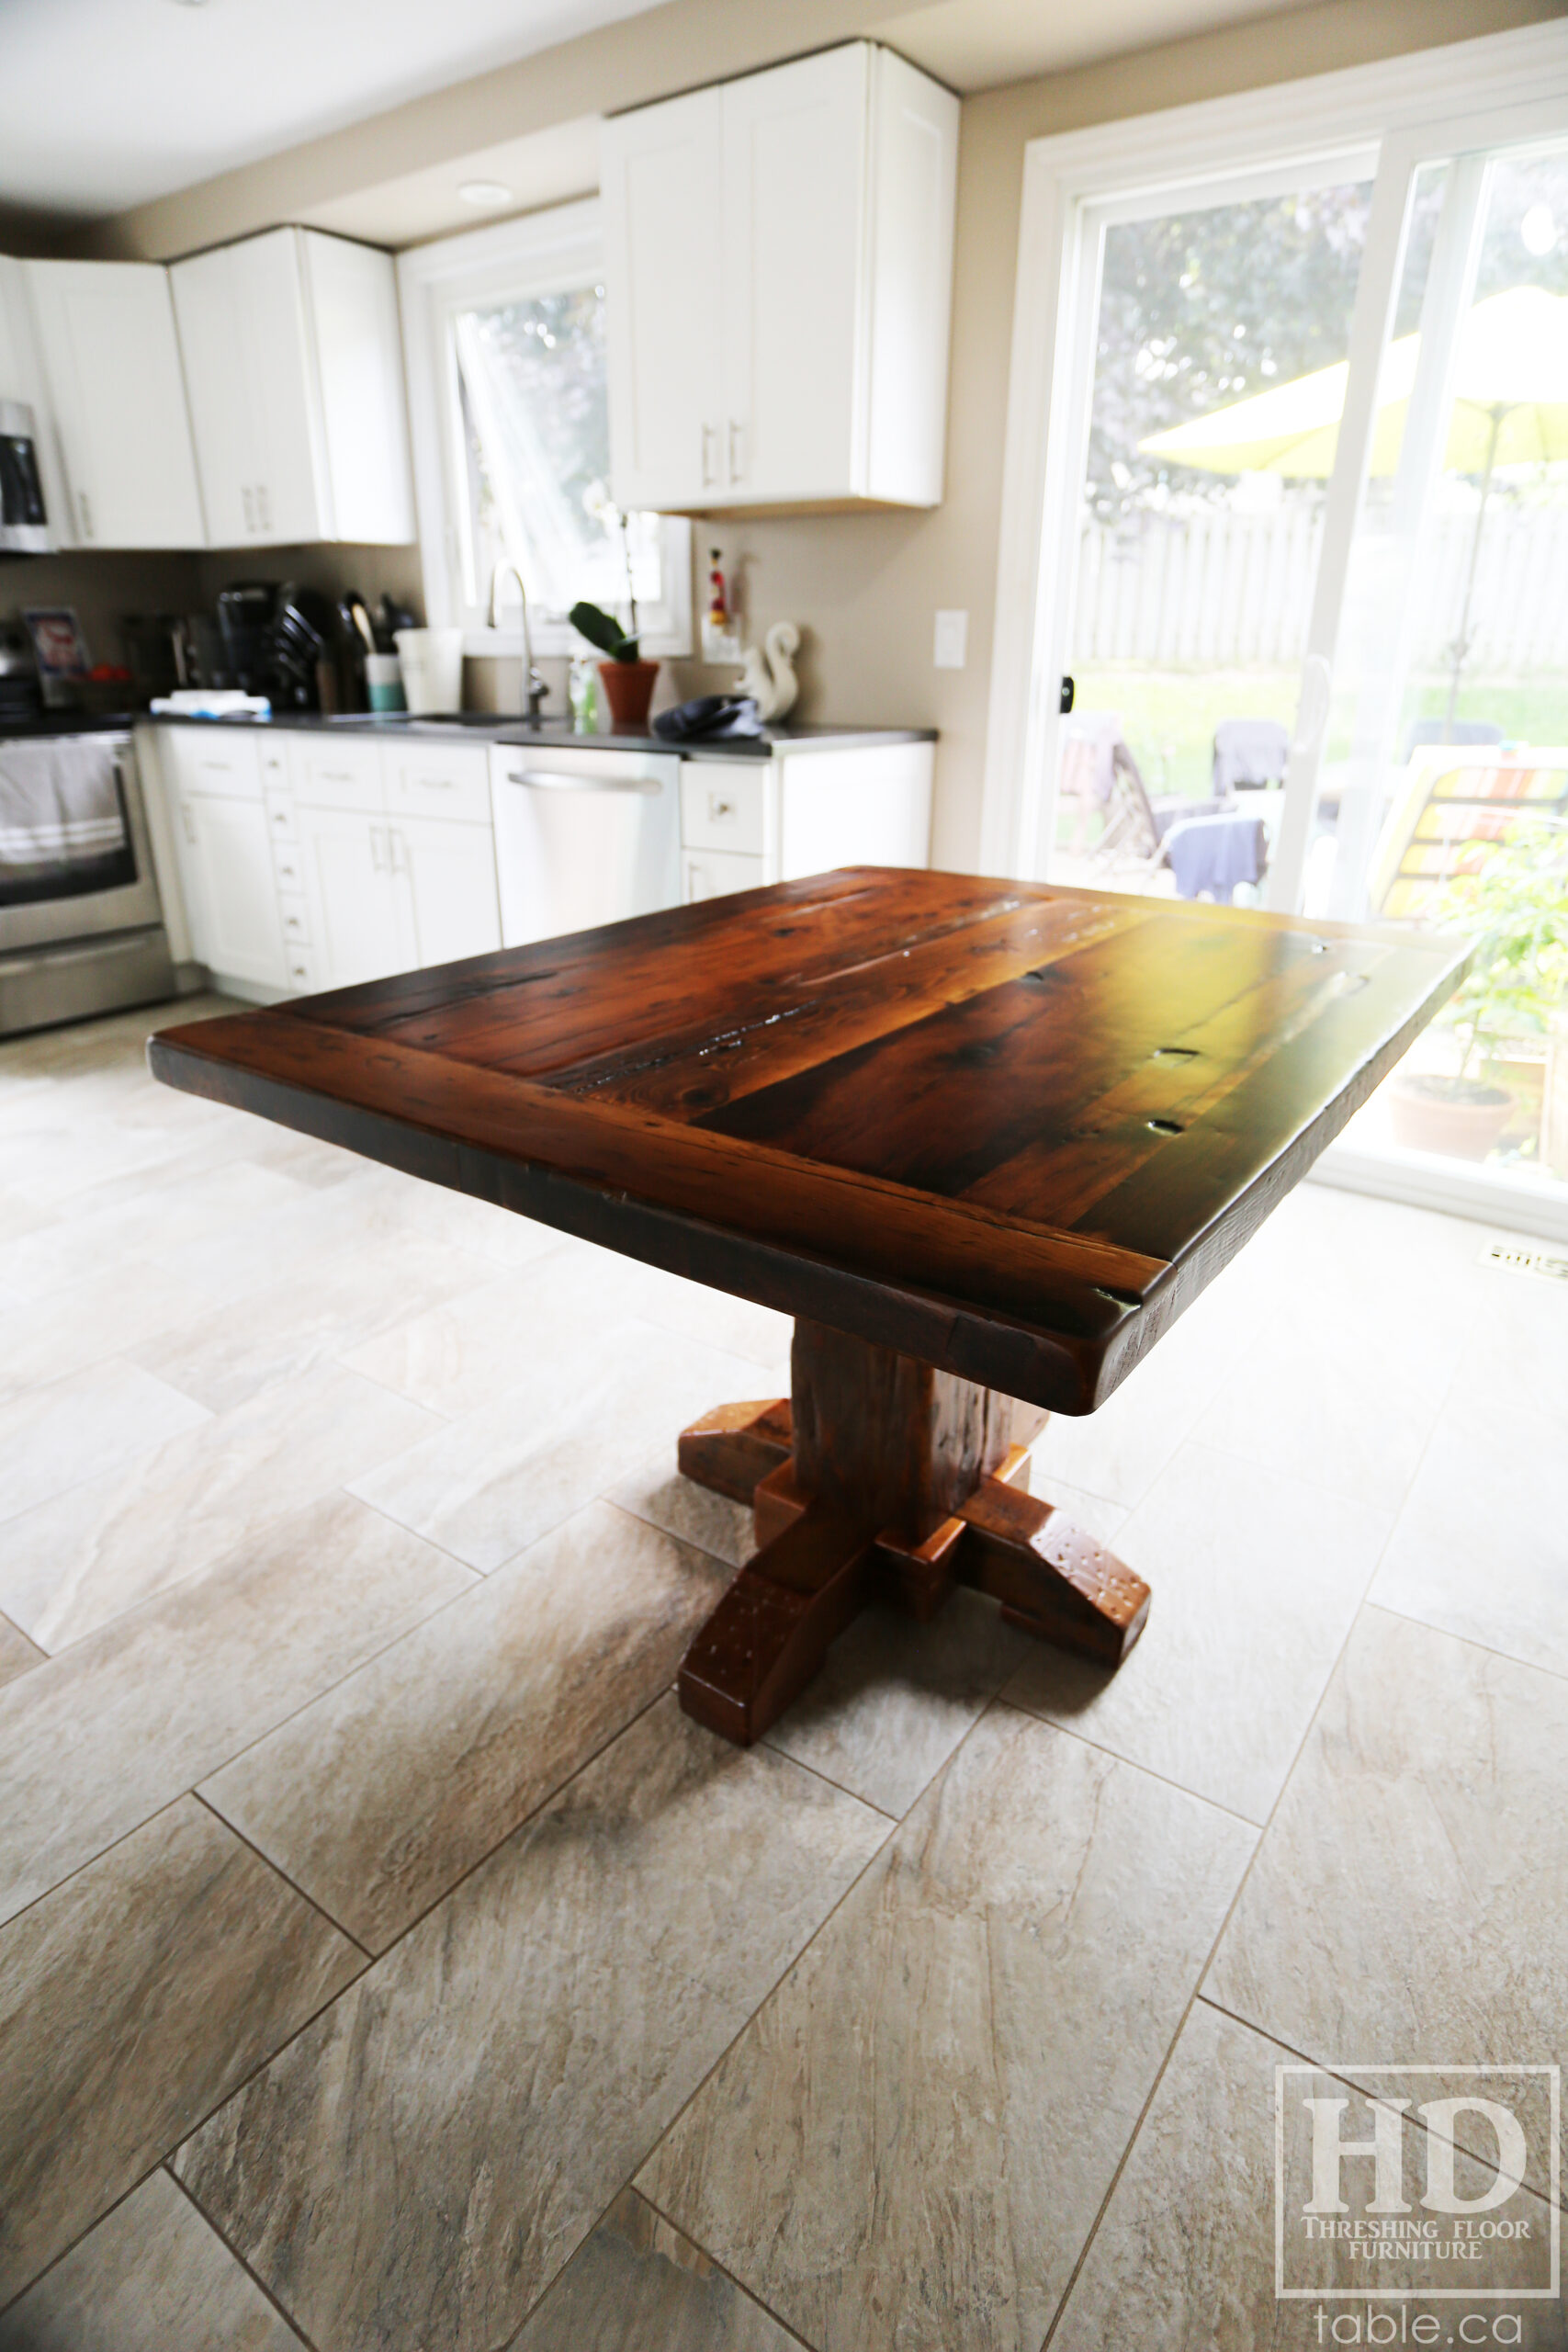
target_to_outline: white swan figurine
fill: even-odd
[[[799,691],[792,658],[800,647],[800,631],[795,624],[781,620],[767,629],[762,648],[749,648],[737,691],[756,700],[761,720],[767,724],[782,718],[792,709]]]

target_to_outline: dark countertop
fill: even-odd
[[[109,714],[74,710],[46,710],[40,713],[0,718],[0,740],[28,740],[101,732],[128,733],[136,722],[138,714],[126,712]]]
[[[334,733],[369,733],[393,740],[404,736],[448,740],[472,736],[477,741],[570,748],[670,752],[687,759],[767,759],[783,751],[846,750],[937,741],[936,729],[818,725],[768,729],[761,737],[673,743],[651,732],[581,735],[562,722],[547,719],[536,729],[525,728],[513,714],[469,712],[447,718],[362,714],[327,718],[310,713],[278,713],[265,718],[243,713],[226,717],[205,717],[196,714],[143,714],[153,724],[238,727]]]

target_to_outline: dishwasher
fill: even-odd
[[[523,741],[495,742],[491,751],[491,795],[503,944],[513,945],[591,928],[674,905],[680,901],[680,759],[674,754]]]

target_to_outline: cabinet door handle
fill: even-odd
[[[271,530],[270,493],[266,484],[257,485],[255,493],[260,529]]]
[[[185,835],[188,843],[195,845],[198,840],[193,815],[188,804],[181,803],[181,813]]]
[[[744,473],[743,425],[739,420],[730,419],[728,428],[728,481],[731,485],[740,482]]]
[[[245,530],[253,533],[256,527],[254,498],[252,488],[247,485],[242,487],[242,500]]]
[[[368,829],[373,871],[378,873],[388,870],[388,865],[382,828],[371,825]]]
[[[85,538],[92,539],[95,535],[91,506],[88,495],[85,492],[79,492],[78,502],[83,535]]]
[[[705,422],[701,428],[701,476],[703,487],[706,488],[714,485],[716,479],[716,461],[714,445],[716,438],[716,427]]]
[[[409,869],[406,842],[399,829],[388,828],[388,837],[390,872],[408,874]]]

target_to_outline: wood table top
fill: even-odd
[[[971,1380],[1067,1413],[1092,1410],[1256,1228],[1403,1053],[1462,975],[1467,949],[1453,939],[1160,899],[916,870],[858,868],[739,894],[286,1004],[163,1031],[149,1047],[154,1075],[708,1283],[899,1350]]]

